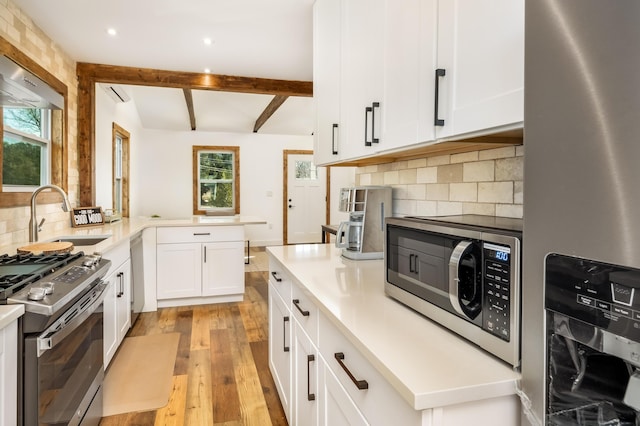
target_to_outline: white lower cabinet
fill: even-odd
[[[293,391],[292,404],[293,424],[299,426],[313,426],[318,425],[318,406],[323,402],[323,396],[321,390],[318,385],[318,365],[322,362],[317,349],[298,322],[294,321],[293,327],[294,331],[293,378]]]
[[[291,348],[292,338],[291,313],[278,293],[274,286],[270,282],[269,287],[269,366],[288,422],[292,425],[291,416],[291,380],[292,352]]]
[[[17,330],[17,320],[13,322],[0,330],[0,426],[11,426],[17,424],[17,393],[18,389],[17,372],[16,366],[18,361],[17,353],[18,355],[17,343],[18,339]]]
[[[131,263],[129,255],[129,244],[123,244],[106,253],[105,257],[112,261],[112,265],[110,271],[106,277],[107,287],[103,304],[104,322],[104,368],[106,369],[126,335],[131,325],[131,296]]]
[[[312,301],[312,297],[303,286],[291,280],[282,264],[271,257],[270,262],[269,299],[269,366],[288,421],[293,426],[356,426],[360,425],[445,426],[473,425],[516,426],[520,424],[519,404],[517,395],[505,396],[479,400],[421,410],[414,409],[339,329]]]
[[[234,301],[242,300],[244,289],[244,226],[213,226],[211,227],[174,227],[158,228],[156,252],[157,260],[157,299],[160,307]]]
[[[321,378],[322,390],[324,401],[322,409],[320,410],[319,425],[326,426],[361,426],[369,425],[360,411],[336,377],[323,360],[319,366],[319,373]]]

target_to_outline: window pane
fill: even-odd
[[[203,209],[212,208],[232,208],[234,195],[233,186],[232,182],[201,183],[200,184],[200,204]]]
[[[204,152],[200,154],[200,180],[215,180],[224,179],[229,180],[233,179],[233,163],[234,165],[233,153],[224,153]]]
[[[46,137],[43,131],[42,114],[42,110],[37,109],[17,108],[6,108],[3,110],[4,120],[4,124],[16,130],[41,137]]]
[[[15,138],[5,132],[3,143],[3,171],[2,176],[4,185],[32,185],[37,186],[41,184],[41,171],[42,165],[41,160],[44,154],[43,146],[23,141],[21,137]]]
[[[295,178],[305,180],[315,180],[318,178],[317,174],[317,170],[315,164],[311,161],[296,161],[295,166]]]

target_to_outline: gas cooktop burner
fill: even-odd
[[[32,254],[0,255],[0,303],[6,303],[6,299],[29,284],[37,281],[57,269],[85,255],[82,251],[77,253],[49,254]]]

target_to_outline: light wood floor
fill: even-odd
[[[100,426],[133,425],[184,425],[189,426],[222,425],[229,426],[252,425],[288,425],[268,366],[268,338],[267,271],[254,271],[257,267],[263,270],[265,254],[252,248],[252,255],[259,257],[245,267],[246,292],[243,302],[161,309],[156,312],[143,313],[127,336],[177,332],[181,334],[174,371],[172,392],[167,407],[152,411],[111,416],[102,419]]]

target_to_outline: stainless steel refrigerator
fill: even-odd
[[[525,12],[526,31],[525,46],[524,209],[522,314],[522,376],[521,387],[524,404],[523,424],[542,424],[548,420],[548,391],[550,367],[547,343],[549,339],[545,310],[545,291],[548,254],[555,253],[575,259],[585,259],[640,270],[640,0],[527,0]],[[637,367],[626,362],[631,373]]]

